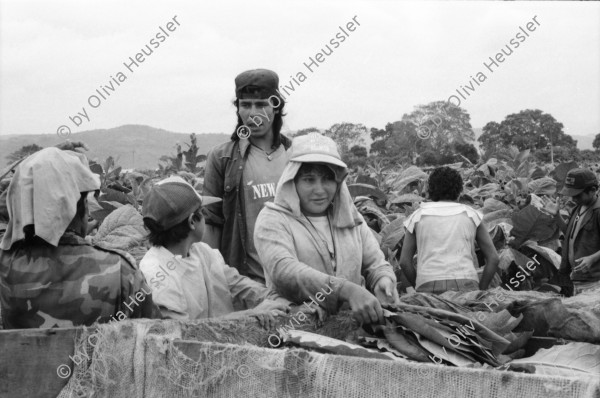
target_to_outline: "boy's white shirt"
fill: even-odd
[[[189,320],[217,317],[234,312],[234,300],[239,300],[245,308],[253,308],[269,296],[269,290],[262,284],[239,274],[235,268],[226,265],[220,252],[204,243],[200,242],[192,245],[188,257],[184,258],[180,255],[175,255],[165,248],[155,246],[150,248],[140,263],[140,268],[152,289],[153,301],[160,307],[163,318]]]

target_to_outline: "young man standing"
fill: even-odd
[[[572,197],[572,201],[577,205],[566,224],[560,215],[558,205],[546,202],[545,208],[553,215],[560,229],[565,233],[565,237],[562,248],[562,260],[557,279],[567,283],[567,275],[574,285],[574,292],[568,290],[564,293],[568,295],[580,293],[590,287],[597,286],[600,279],[600,200],[598,196],[598,181],[595,173],[587,169],[573,169],[567,173],[564,187],[560,194]]]
[[[223,256],[226,263],[236,268],[242,274],[265,284],[264,272],[254,244],[253,235],[256,218],[265,203],[273,200],[277,183],[288,160],[286,150],[291,144],[291,140],[281,134],[284,101],[277,91],[279,79],[275,72],[264,69],[244,71],[235,78],[236,98],[234,103],[237,109],[238,123],[230,141],[214,148],[209,152],[205,170],[204,195],[222,198],[222,203],[214,204],[206,207],[206,236],[203,240],[214,248],[218,248]]]

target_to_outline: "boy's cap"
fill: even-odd
[[[575,196],[582,192],[587,188],[599,184],[595,173],[588,169],[576,168],[578,169],[573,169],[568,172],[566,177],[564,186],[560,193],[566,196]]]
[[[263,96],[269,96],[275,94],[278,88],[279,80],[278,75],[273,71],[265,69],[256,69],[254,70],[250,70],[240,73],[235,79],[235,84],[236,88],[235,90],[237,98],[241,98],[241,93],[243,89],[250,86],[259,88]]]
[[[155,184],[145,197],[143,204],[143,218],[151,219],[161,227],[163,231],[169,229],[185,220],[191,214],[196,211],[202,206],[221,201],[220,198],[199,195],[197,191],[187,182],[182,178],[178,176],[173,176],[160,181]]]
[[[326,163],[341,167],[347,168],[347,166],[342,160],[337,148],[337,146],[333,140],[318,133],[309,133],[309,134],[297,137],[293,139],[290,149],[290,161],[310,163]]]

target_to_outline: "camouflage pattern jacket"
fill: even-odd
[[[21,242],[16,243],[7,251],[0,251],[0,298],[2,319],[5,328],[46,328],[84,325],[88,326],[96,322],[105,322],[121,320],[126,318],[157,317],[158,309],[153,303],[150,289],[132,257],[127,253],[90,244],[84,239],[68,230],[61,238],[57,247],[52,246],[42,241],[31,246],[26,246]]]

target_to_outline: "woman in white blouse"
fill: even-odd
[[[463,188],[463,181],[458,171],[447,167],[441,167],[434,170],[428,179],[430,202],[424,202],[404,223],[406,230],[400,261],[400,265],[407,278],[415,287],[417,291],[438,294],[451,290],[466,291],[487,289],[497,269],[499,258],[488,231],[482,223],[483,214],[466,205],[457,203]],[[485,259],[485,267],[480,281],[476,268],[475,241],[483,252]],[[417,252],[417,270],[413,265],[413,255]]]

